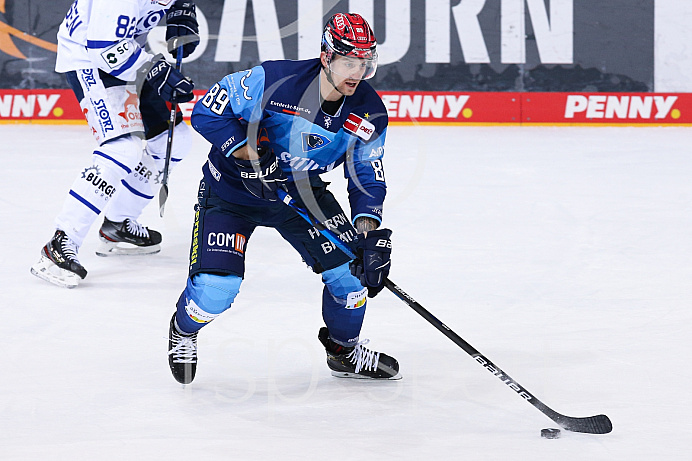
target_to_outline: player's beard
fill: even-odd
[[[334,73],[330,71],[327,75],[327,79],[334,89],[342,95],[345,96],[350,96],[354,94],[361,80],[356,79],[346,78]]]
[[[342,82],[335,87],[338,92],[345,96],[350,96],[354,94],[360,81],[360,80],[347,79]]]
[[[335,91],[341,96],[350,96],[354,94],[361,80],[342,76],[333,72],[327,68],[323,68],[321,72],[320,78],[325,80],[322,82],[328,84],[331,88],[327,93],[331,93]]]

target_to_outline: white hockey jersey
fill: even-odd
[[[148,32],[159,23],[175,0],[76,0],[70,8],[58,31],[58,48],[56,64],[56,72],[66,72],[81,69],[98,68],[122,80],[129,81],[134,80],[138,69],[154,57],[146,52],[144,46]]]

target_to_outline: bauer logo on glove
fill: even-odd
[[[391,250],[392,247],[391,242],[389,239],[382,239],[378,240],[375,246],[377,247],[384,248],[388,248]]]
[[[256,197],[271,201],[279,200],[276,191],[279,187],[284,187],[287,179],[278,162],[278,159],[273,152],[264,150],[260,148],[258,154],[261,155],[259,159],[253,160],[235,159],[243,184],[248,191]]]
[[[364,236],[359,236],[356,245],[356,258],[351,262],[350,266],[351,274],[358,278],[361,284],[368,289],[368,297],[375,297],[384,287],[384,282],[388,275],[391,264],[390,256],[392,250],[392,246],[390,238],[392,231],[388,229],[379,229],[370,231]]]
[[[272,176],[276,171],[279,167],[278,160],[275,156],[274,159],[275,161],[268,166],[263,170],[261,170],[261,164],[260,160],[249,161],[256,170],[252,172],[241,170],[241,177],[245,179],[261,179]]]
[[[183,58],[187,57],[194,52],[200,41],[198,23],[196,17],[196,5],[192,2],[177,1],[171,8],[166,17],[167,26],[166,33],[166,41],[168,45],[168,51],[175,57],[178,46],[183,46]]]
[[[194,83],[169,64],[169,63],[162,59],[155,63],[146,75],[146,79],[163,99],[171,102],[175,98],[177,103],[181,103],[190,101],[195,98],[193,92],[194,87]]]

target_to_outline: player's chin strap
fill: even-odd
[[[410,307],[467,353],[477,362],[497,377],[516,393],[560,426],[569,431],[597,434],[604,434],[612,431],[612,424],[609,418],[603,414],[588,417],[578,418],[563,415],[556,412],[539,400],[462,338],[458,335],[390,280],[386,277],[385,285],[391,292]],[[353,260],[355,256],[351,249],[329,229],[310,215],[308,211],[298,206],[294,199],[284,190],[280,188],[277,192],[278,197],[309,223],[314,226],[331,242]]]
[[[338,91],[338,90],[333,80],[332,75],[332,71],[330,67],[328,66],[327,65],[327,70],[325,71],[325,75],[327,80],[332,86],[334,89]]]
[[[330,67],[328,65],[325,71],[325,76],[328,82],[333,88],[335,90],[340,94],[343,96],[345,96],[336,86],[332,77],[332,73],[333,73]]]

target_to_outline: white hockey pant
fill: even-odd
[[[143,209],[157,194],[162,182],[166,156],[168,132],[166,131],[147,141],[144,153],[140,162],[122,181],[122,185],[106,212],[106,216],[110,221],[120,222],[128,218],[136,220],[141,214]],[[171,161],[169,167],[169,175],[175,165],[185,157],[191,148],[192,138],[190,129],[184,121],[175,126],[171,155]]]
[[[142,143],[139,137],[131,135],[127,135],[107,142],[97,148],[92,155],[91,163],[82,170],[74,182],[65,201],[62,209],[55,221],[56,228],[63,230],[77,245],[81,246],[91,226],[108,204],[125,177],[132,173],[139,163],[142,156]]]

